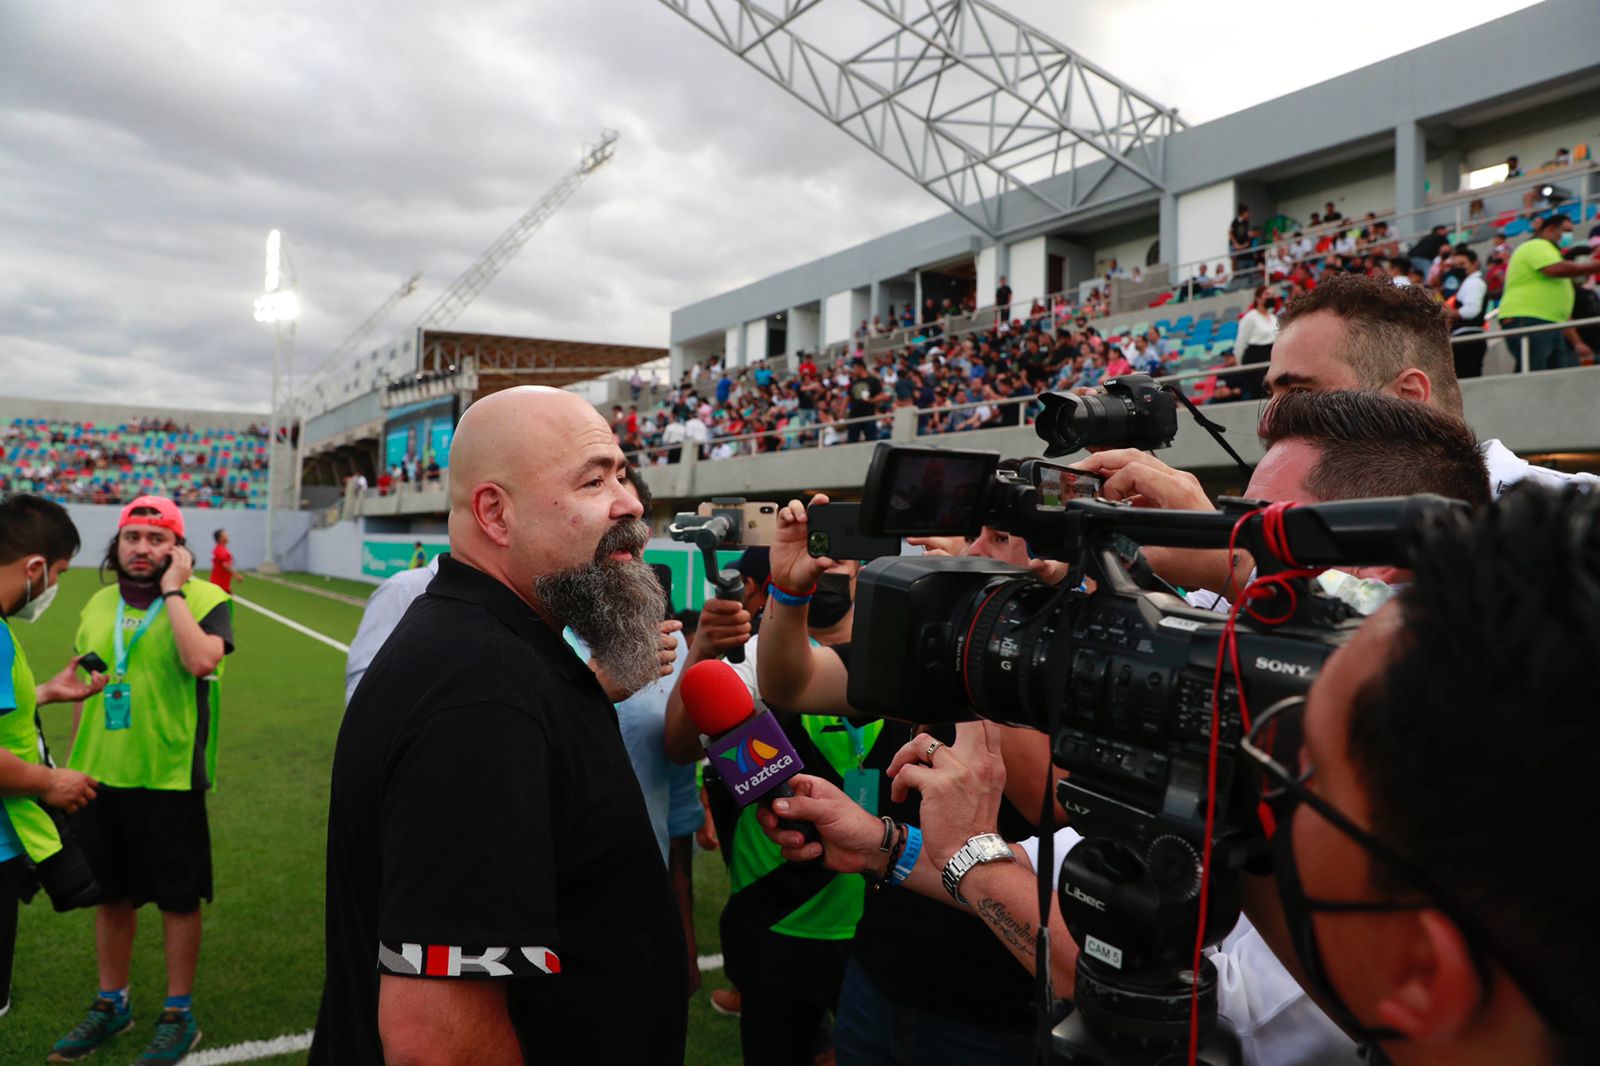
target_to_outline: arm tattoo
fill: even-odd
[[[991,926],[1004,941],[1027,957],[1034,957],[1036,933],[1035,923],[1014,915],[999,901],[989,898],[983,898],[977,902],[976,909],[984,921]]]

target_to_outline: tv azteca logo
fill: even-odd
[[[736,794],[745,794],[752,788],[793,763],[793,756],[785,754],[779,759],[780,750],[758,739],[750,738],[719,754],[719,757],[735,763],[740,774],[747,775],[747,781],[731,783]]]

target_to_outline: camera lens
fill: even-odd
[[[815,557],[823,557],[828,554],[829,536],[826,532],[818,531],[808,534],[808,553]]]
[[[1047,663],[1061,603],[1056,590],[1032,578],[1009,578],[990,582],[975,598],[958,664],[972,707],[985,718],[1006,724],[1046,729],[1050,694],[1046,689],[1055,681]]]
[[[1097,393],[1083,396],[1047,393],[1041,397],[1044,407],[1035,424],[1036,434],[1050,446],[1045,455],[1052,457],[1077,451],[1087,446],[1102,444],[1122,444],[1131,435],[1134,413],[1132,404],[1123,397]]]

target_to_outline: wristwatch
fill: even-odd
[[[1015,856],[1009,844],[997,834],[987,833],[973,836],[954,854],[944,867],[942,873],[943,886],[957,903],[966,906],[968,901],[960,894],[959,888],[962,880],[976,866],[998,861],[1015,861]]]

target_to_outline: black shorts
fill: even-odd
[[[213,897],[211,849],[204,791],[101,788],[95,800],[71,817],[71,828],[87,855],[105,902],[130,901],[135,907],[154,902],[162,912],[186,914],[197,910],[202,899],[209,903]]]

